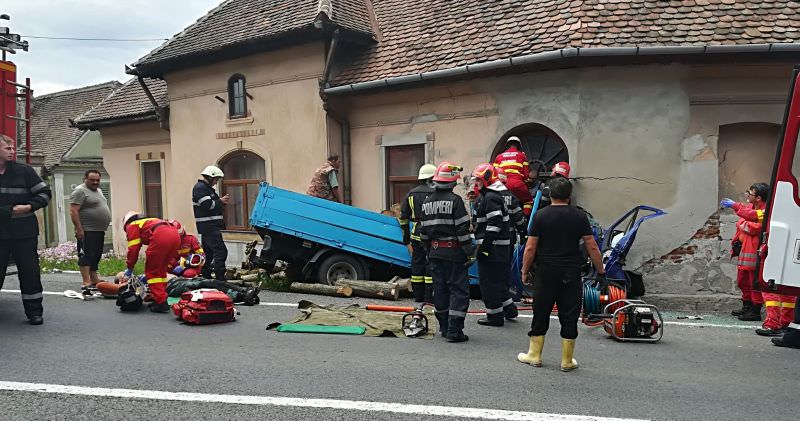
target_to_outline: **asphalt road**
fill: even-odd
[[[430,340],[279,333],[265,330],[266,323],[287,320],[297,314],[293,307],[273,305],[242,307],[236,323],[205,326],[184,326],[169,315],[148,313],[126,314],[118,312],[112,300],[81,301],[56,295],[45,295],[45,325],[37,327],[26,325],[18,293],[4,292],[0,294],[0,419],[26,420],[131,419],[314,419],[370,420],[483,418],[488,419],[547,419],[579,419],[574,416],[685,420],[795,419],[800,359],[799,351],[774,347],[765,339],[721,316],[712,320],[717,327],[668,325],[664,339],[660,344],[619,344],[600,331],[581,327],[576,354],[582,368],[572,373],[559,372],[560,346],[557,321],[553,321],[545,343],[544,368],[533,368],[516,362],[516,353],[527,350],[528,317],[499,329],[477,326],[473,315],[467,321],[468,343],[450,344],[439,338]],[[305,298],[320,303],[365,303],[369,301],[262,292],[263,303],[294,303]],[[77,276],[45,274],[45,290],[53,292],[79,288]],[[7,278],[4,290],[18,289],[14,276]],[[667,315],[668,322],[679,322],[674,314]],[[483,308],[479,301],[470,308]]]

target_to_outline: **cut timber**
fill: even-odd
[[[395,301],[399,299],[399,289],[395,283],[357,280],[338,280],[334,285],[347,285],[351,287],[354,295],[359,297],[372,298],[376,298]]]
[[[241,276],[241,280],[245,282],[255,282],[259,280],[260,273],[255,273],[253,274],[248,274]]]
[[[290,291],[294,292],[307,293],[330,296],[345,297],[351,297],[353,293],[352,288],[346,285],[339,285],[333,286],[329,285],[294,282],[290,284]]]

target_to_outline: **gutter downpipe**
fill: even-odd
[[[551,51],[530,54],[503,59],[425,72],[338,86],[324,89],[324,93],[328,95],[340,94],[401,85],[417,82],[447,78],[492,70],[505,69],[529,64],[556,61],[581,57],[624,57],[670,55],[710,55],[724,53],[771,53],[800,52],[800,43],[771,43],[769,44],[724,45],[668,46],[636,47],[565,48]]]
[[[352,204],[351,189],[351,160],[350,123],[348,119],[335,113],[329,109],[325,90],[328,85],[333,59],[337,50],[340,34],[340,29],[335,29],[332,35],[331,44],[320,84],[320,96],[323,102],[323,107],[329,117],[339,124],[341,129],[342,163],[342,183],[344,187],[343,197],[346,204]]]

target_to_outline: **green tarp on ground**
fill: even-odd
[[[364,336],[383,337],[406,337],[401,326],[404,313],[390,312],[369,311],[355,304],[347,306],[337,306],[331,305],[321,306],[309,301],[303,300],[298,303],[299,314],[294,318],[283,323],[330,326],[359,326],[365,328]],[[426,307],[425,312],[429,325],[428,333],[416,338],[431,339],[438,330],[438,325],[431,307]],[[273,329],[283,324],[279,322],[268,324],[267,329]]]

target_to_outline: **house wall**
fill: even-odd
[[[172,194],[173,184],[167,182],[167,174],[172,165],[172,154],[170,148],[170,132],[161,129],[157,122],[143,122],[100,129],[103,139],[103,154],[104,164],[111,182],[111,201],[114,248],[118,255],[124,255],[127,246],[124,232],[121,226],[121,219],[128,210],[142,210],[141,161],[146,160],[160,161],[162,166],[162,202],[165,217],[170,217],[173,206],[179,205],[180,201]]]
[[[238,150],[249,150],[265,160],[266,181],[283,188],[304,193],[314,169],[325,161],[328,152],[326,118],[319,95],[318,80],[324,68],[324,43],[313,43],[270,53],[260,54],[166,75],[170,99],[170,130],[172,155],[176,157],[168,173],[175,197],[180,198],[171,209],[171,216],[183,221],[193,221],[191,190],[204,166],[218,163],[225,156]],[[215,95],[227,101],[227,84],[230,77],[237,73],[245,76],[247,91],[253,98],[246,101],[250,118],[231,120],[227,118],[228,104],[217,100]],[[193,224],[188,224],[189,231],[194,231]]]
[[[335,99],[336,108],[347,112],[352,126],[352,190],[354,205],[376,211],[383,207],[380,141],[393,137],[433,137],[433,162],[453,161],[469,170],[491,158],[491,152],[506,132],[522,124],[540,123],[559,135],[568,148],[575,181],[575,202],[589,210],[605,227],[634,205],[645,204],[665,209],[669,215],[645,223],[628,258],[628,268],[637,268],[652,260],[658,261],[694,236],[717,210],[719,185],[717,147],[720,126],[743,122],[777,123],[781,119],[790,66],[690,66],[676,65],[574,69],[476,80],[398,92]],[[762,157],[763,142],[740,142],[741,154]],[[668,276],[650,278],[662,286],[653,290],[686,293],[713,292],[670,288]],[[728,272],[714,275],[729,294],[734,286]],[[743,191],[743,180],[731,178],[732,183]],[[768,161],[757,165],[770,166]]]

